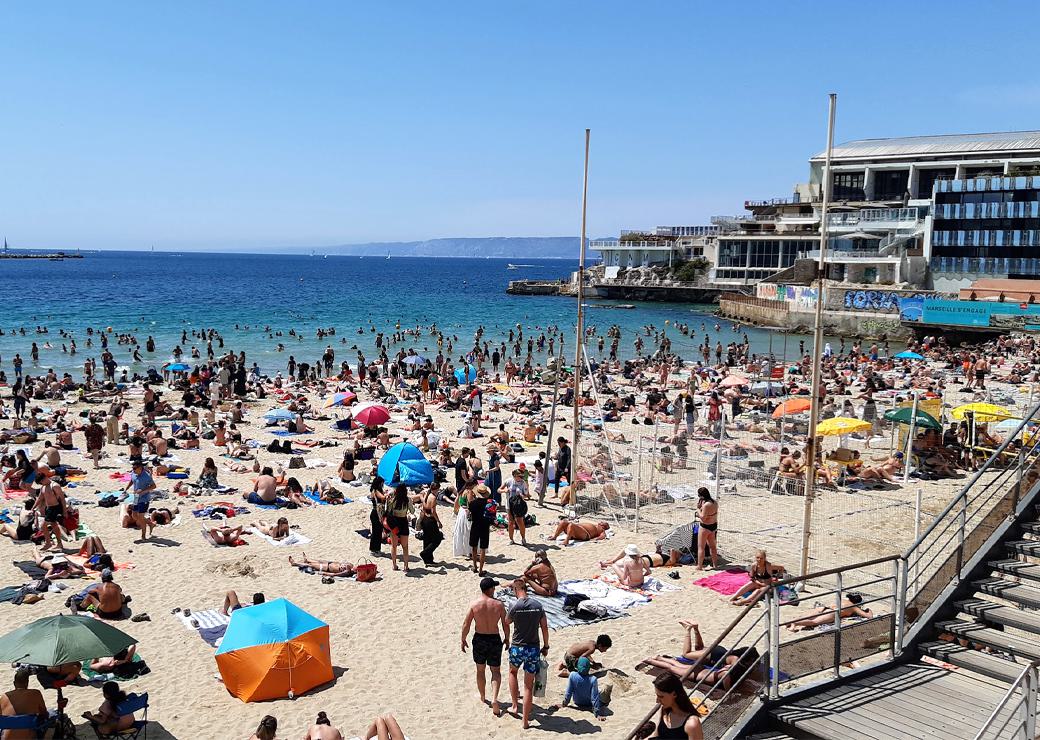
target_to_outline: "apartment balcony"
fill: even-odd
[[[837,233],[866,230],[912,230],[923,226],[924,220],[917,208],[894,208],[892,209],[865,209],[828,214],[828,230],[833,233]]]
[[[615,239],[605,239],[601,240],[590,240],[588,244],[589,248],[595,250],[609,249],[618,250],[667,251],[679,250],[679,248],[674,242],[652,241],[623,241]]]
[[[844,264],[860,264],[881,263],[888,264],[899,263],[901,258],[897,256],[889,256],[881,255],[878,250],[836,250],[828,249],[826,256],[826,263]],[[818,261],[820,253],[818,249],[808,251],[805,257]]]
[[[975,219],[1040,218],[1040,202],[1036,201],[1026,201],[1028,202],[994,203],[936,204],[934,214],[935,219]]]

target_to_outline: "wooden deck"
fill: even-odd
[[[895,666],[879,673],[855,679],[833,688],[825,688],[807,697],[790,702],[769,712],[780,727],[791,727],[795,736],[802,732],[836,740],[905,740],[909,738],[940,738],[944,740],[971,740],[1007,691],[1007,684],[976,675],[916,663]],[[1010,715],[1012,710],[1004,708],[998,722]]]

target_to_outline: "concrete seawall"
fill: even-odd
[[[787,302],[741,296],[733,294],[726,294],[719,299],[719,314],[727,318],[752,325],[783,328],[789,331],[809,332],[815,322],[815,313],[810,310],[792,310]],[[827,333],[853,337],[877,337],[883,335],[894,339],[909,336],[909,331],[900,324],[898,314],[860,311],[843,311],[825,310],[823,314],[824,328]]]

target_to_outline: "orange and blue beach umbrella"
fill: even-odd
[[[277,600],[235,610],[216,656],[217,665],[225,686],[231,694],[246,702],[294,697],[333,679],[328,625],[285,599]]]

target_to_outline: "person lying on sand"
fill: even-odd
[[[133,658],[136,652],[136,645],[132,645],[120,651],[113,656],[109,657],[96,658],[90,662],[90,669],[98,673],[108,673],[120,666],[129,664],[133,662]]]
[[[658,567],[672,567],[682,565],[682,554],[680,550],[672,548],[669,552],[667,556],[658,551],[651,553],[641,554],[640,556],[646,563],[649,568]],[[614,565],[619,561],[626,557],[626,552],[622,551],[611,560],[599,561],[599,567],[604,569]]]
[[[317,560],[308,558],[303,552],[301,559],[296,559],[290,555],[288,559],[290,564],[301,569],[312,569],[319,573],[337,576],[349,577],[353,575],[355,571],[353,564],[343,561],[335,561]]]
[[[748,670],[760,657],[757,650],[753,648],[728,650],[720,645],[710,650],[706,649],[697,623],[687,620],[680,620],[679,624],[685,629],[683,652],[677,656],[660,655],[647,659],[644,664],[664,669],[681,679],[698,660],[703,659],[696,672],[688,677],[689,681],[712,685],[719,684],[728,691],[734,679],[729,675],[733,671],[738,679],[746,674]]]
[[[232,546],[241,538],[243,526],[231,527],[226,524],[212,527],[206,530],[216,545],[225,545]]]
[[[261,592],[253,593],[251,604],[245,605],[241,604],[237,593],[233,590],[226,593],[223,606],[220,612],[225,615],[229,615],[238,609],[259,605],[265,603],[266,599],[265,595]]]
[[[323,711],[318,713],[314,723],[309,729],[303,740],[343,740],[343,735],[337,728],[333,727],[325,712]]]
[[[788,629],[793,632],[812,630],[819,626],[833,624],[835,623],[835,610],[832,604],[831,606],[817,606],[804,617],[787,625]],[[869,618],[873,616],[872,611],[868,608],[861,607],[864,597],[860,594],[853,593],[847,595],[842,601],[841,618],[845,619],[854,617]]]
[[[282,540],[289,536],[290,530],[288,522],[285,517],[280,517],[275,524],[271,524],[264,520],[259,520],[255,523],[250,525],[254,530],[271,538],[277,540]]]
[[[562,534],[566,535],[563,545],[568,546],[572,540],[577,541],[601,540],[606,538],[606,533],[609,528],[609,524],[605,522],[598,522],[584,523],[577,520],[570,520],[564,519],[559,522],[555,531],[549,539],[554,540]]]

